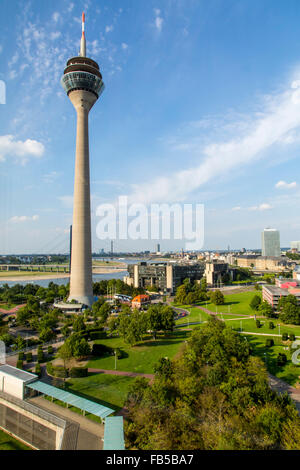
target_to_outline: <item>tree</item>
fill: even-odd
[[[223,293],[219,290],[214,290],[216,291],[212,291],[210,295],[211,302],[215,304],[216,305],[223,305],[225,300],[224,297]]]
[[[264,301],[259,305],[258,310],[259,314],[261,315],[269,318],[274,317],[274,312],[272,306],[266,301]]]
[[[151,305],[147,311],[147,329],[151,331],[153,336],[154,341],[156,339],[157,331],[161,330],[162,326],[162,317],[160,308],[157,306]]]
[[[252,310],[258,310],[259,305],[260,307],[261,301],[261,297],[258,295],[254,295],[249,305]]]
[[[56,334],[51,328],[47,327],[43,329],[42,329],[39,335],[39,339],[43,342],[47,342],[50,341],[55,338]]]
[[[86,330],[86,326],[82,317],[81,316],[77,316],[74,321],[73,324],[73,330],[74,332],[78,332],[85,331]]]
[[[285,323],[290,324],[300,325],[300,308],[296,305],[294,305],[294,303],[285,302],[283,306],[282,310],[279,316],[281,321]]]
[[[184,303],[188,305],[192,305],[196,303],[197,299],[197,294],[194,292],[190,292],[186,295]]]
[[[87,341],[83,338],[81,340],[75,343],[73,351],[73,356],[78,359],[80,359],[87,356],[91,353],[91,350],[89,345]]]
[[[65,370],[66,368],[66,366],[72,357],[72,348],[69,342],[66,341],[58,350],[58,352],[57,354],[59,358],[63,360]]]
[[[287,360],[287,358],[285,354],[283,353],[279,353],[277,357],[276,362],[278,366],[284,366],[286,364]]]

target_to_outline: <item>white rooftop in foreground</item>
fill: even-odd
[[[2,364],[4,365],[0,365],[0,373],[9,375],[23,382],[26,382],[31,381],[34,379],[38,379],[38,376],[34,374],[24,371],[14,367],[7,364]]]

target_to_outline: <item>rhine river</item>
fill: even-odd
[[[52,282],[59,285],[66,285],[69,281],[69,277],[60,277],[56,277],[49,279],[23,280],[25,279],[20,277],[20,280],[12,281],[0,281],[0,286],[6,284],[11,287],[17,284],[25,285],[28,284],[35,284],[44,287],[48,287],[49,283]],[[123,280],[123,277],[128,275],[128,273],[125,269],[124,271],[120,271],[100,274],[93,274],[93,282],[98,282],[102,280],[118,279]],[[106,260],[123,262],[127,264],[132,264],[143,261],[154,262],[147,259],[117,258],[112,258],[110,259],[106,258]]]

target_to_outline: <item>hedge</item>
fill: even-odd
[[[102,344],[93,344],[92,351],[92,355],[100,357],[107,354],[113,355],[114,353],[114,349],[110,347],[106,346]]]
[[[35,374],[39,376],[40,378],[41,374],[41,367],[39,363],[37,365],[36,363],[35,370]]]
[[[74,367],[70,369],[69,374],[70,377],[75,378],[87,377],[88,375],[88,368],[86,367]]]
[[[267,339],[266,340],[266,347],[270,347],[274,346],[274,340],[269,338]]]
[[[67,369],[62,366],[52,366],[54,365],[50,362],[49,361],[46,365],[46,369],[49,375],[51,375],[55,377],[65,378],[68,377],[68,369]]]
[[[28,352],[26,356],[26,360],[28,363],[32,362],[32,352]]]
[[[89,334],[89,339],[93,341],[93,340],[104,339],[108,336],[107,335],[105,331],[90,331]]]
[[[18,369],[23,369],[23,361],[22,360],[18,360],[16,366]]]

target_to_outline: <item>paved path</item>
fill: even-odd
[[[297,409],[300,415],[300,389],[298,388],[293,387],[282,380],[270,374],[269,375],[269,384],[272,389],[273,390],[280,394],[287,393],[295,403]]]
[[[22,305],[17,305],[17,306],[9,310],[0,308],[0,313],[6,314],[9,315],[14,314],[21,308],[27,305],[28,304],[20,304]]]

